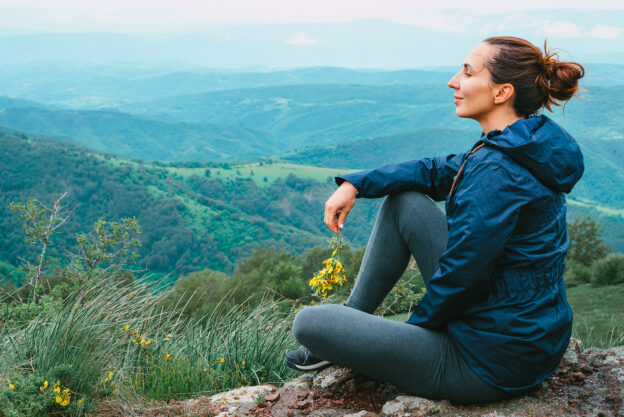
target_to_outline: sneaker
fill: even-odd
[[[288,352],[286,355],[286,363],[290,368],[301,371],[310,371],[321,370],[332,364],[328,361],[324,360],[315,355],[306,348],[301,348],[296,350]]]

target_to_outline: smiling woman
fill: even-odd
[[[287,364],[297,370],[312,370],[335,363],[396,385],[410,394],[462,403],[490,402],[525,393],[555,371],[566,349],[571,335],[572,312],[566,300],[563,272],[568,245],[565,196],[579,180],[585,167],[579,145],[566,131],[538,111],[573,97],[584,68],[580,64],[559,62],[552,53],[542,51],[523,39],[508,37],[487,38],[470,52],[461,69],[447,84],[454,90],[457,116],[477,120],[484,133],[468,152],[404,162],[336,177],[339,187],[325,204],[325,224],[339,234],[357,197],[372,198],[388,196],[381,206],[354,288],[345,306],[323,305],[300,310],[293,325],[294,336],[306,347],[287,354]],[[427,291],[406,323],[399,323],[372,315],[404,271],[411,255],[415,258]],[[444,214],[433,201],[447,200]]]

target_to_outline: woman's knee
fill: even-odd
[[[386,198],[385,203],[389,206],[396,210],[408,209],[411,210],[418,209],[424,206],[429,207],[436,204],[427,196],[419,191],[409,190],[400,193],[391,195]]]
[[[299,311],[296,316],[293,323],[292,330],[294,336],[297,341],[303,345],[306,345],[309,340],[315,337],[315,334],[321,329],[325,314],[320,308],[325,306],[313,306],[311,307],[306,307]]]

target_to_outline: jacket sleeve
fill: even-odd
[[[408,161],[396,164],[388,164],[375,169],[356,172],[335,178],[336,184],[341,185],[345,180],[354,185],[357,190],[357,197],[375,198],[397,193],[408,190],[414,190],[424,193],[436,201],[444,201],[450,190],[454,177],[457,173],[466,154],[462,154]]]
[[[409,319],[409,323],[432,329],[442,328],[462,314],[469,306],[484,300],[489,292],[490,280],[498,258],[515,229],[521,208],[530,201],[528,178],[517,171],[513,175],[509,167],[499,162],[489,162],[485,160],[473,161],[469,160],[456,191],[446,209],[453,212],[448,218],[449,233],[447,249],[440,258],[440,266],[430,280],[426,293]]]

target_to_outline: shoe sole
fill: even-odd
[[[332,364],[328,361],[321,361],[317,363],[310,365],[300,365],[292,363],[287,360],[286,362],[289,367],[296,370],[304,371],[319,370],[323,369],[327,367]]]

